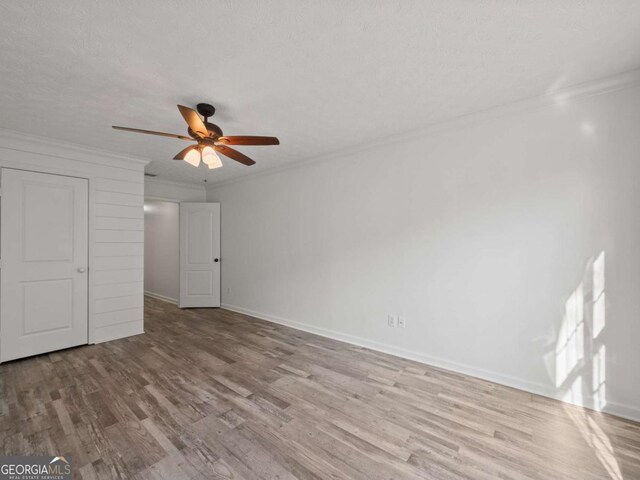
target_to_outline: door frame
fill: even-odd
[[[94,344],[94,324],[93,320],[94,300],[93,294],[94,278],[93,266],[94,262],[94,250],[93,246],[94,228],[94,200],[95,196],[94,183],[90,176],[84,176],[69,174],[56,169],[40,169],[34,170],[26,168],[18,168],[11,166],[5,166],[0,163],[0,202],[2,193],[2,169],[8,169],[36,173],[59,176],[75,178],[87,180],[88,186],[88,233],[87,238],[88,244],[87,269],[88,267],[87,284],[87,344]],[[3,275],[2,270],[0,267],[0,275]],[[1,223],[2,219],[0,217],[0,228],[2,227]]]

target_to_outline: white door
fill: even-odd
[[[2,168],[1,174],[0,251],[0,360],[5,361],[88,343],[88,181],[84,179]]]
[[[180,308],[197,307],[220,307],[220,205],[216,203],[180,203]]]

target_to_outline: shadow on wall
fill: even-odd
[[[572,293],[566,302],[564,315],[557,337],[555,349],[555,386],[564,401],[601,411],[607,405],[606,387],[606,309],[605,272],[605,251],[588,261],[583,280]],[[623,476],[615,455],[614,447],[609,437],[588,412],[568,407],[567,414],[608,473],[611,479],[622,480]]]

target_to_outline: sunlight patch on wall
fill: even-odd
[[[577,376],[566,390],[563,396],[563,401],[574,404],[583,404],[583,384],[581,376]]]
[[[584,354],[584,310],[583,289],[582,284],[576,288],[567,301],[565,305],[565,312],[556,343],[555,357],[556,355],[556,387],[561,387],[565,382],[568,377],[582,359]]]
[[[601,411],[606,405],[605,365],[606,357],[606,349],[605,345],[601,345],[597,352],[594,354],[593,361],[593,393],[594,409]]]
[[[593,264],[593,338],[596,339],[604,329],[605,325],[605,259],[604,252],[601,252]]]
[[[606,315],[605,274],[605,252],[600,252],[593,260],[588,262],[582,282],[575,289],[566,301],[563,318],[556,338],[555,357],[555,385],[561,398],[568,402],[588,407],[600,411],[607,405],[606,394],[606,348],[605,343]]]
[[[590,407],[597,411],[601,410],[607,405],[606,392],[606,359],[607,351],[605,343],[606,335],[605,252],[601,251],[593,261],[589,261],[582,281],[569,297],[565,305],[565,310],[556,345],[556,385],[564,401],[575,404]],[[623,476],[609,437],[597,423],[597,417],[594,413],[567,406],[565,410],[612,480],[622,480]]]

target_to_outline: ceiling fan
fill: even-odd
[[[188,136],[117,126],[112,126],[114,129],[161,136],[196,142],[197,143],[183,149],[175,156],[173,160],[183,160],[197,168],[201,161],[207,165],[210,170],[221,167],[222,163],[216,152],[226,156],[238,162],[248,166],[255,165],[255,161],[238,151],[228,146],[231,145],[257,146],[266,145],[279,145],[279,141],[276,137],[254,136],[224,136],[222,130],[217,125],[208,122],[208,118],[214,115],[216,109],[210,104],[201,103],[197,105],[197,112],[190,108],[182,105],[176,105],[188,125]],[[204,117],[204,121],[199,117],[198,113]]]

